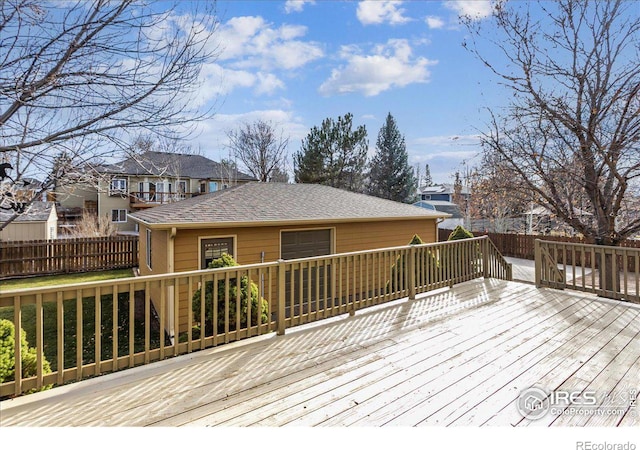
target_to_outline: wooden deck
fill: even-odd
[[[640,388],[640,308],[567,291],[539,289],[527,284],[490,279],[472,281],[410,301],[406,300],[292,330],[284,336],[268,335],[10,400],[0,403],[0,426],[28,425],[33,426],[276,426],[289,425],[312,426],[502,425],[515,426],[639,426],[638,407],[632,407],[628,392]],[[598,401],[589,414],[550,414],[538,420],[524,419],[515,406],[520,391],[534,385],[549,391],[596,392]]]

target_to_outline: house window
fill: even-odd
[[[119,194],[126,193],[127,191],[127,180],[122,178],[115,178],[111,180],[109,190],[109,195]]]
[[[146,229],[146,257],[147,265],[150,270],[152,269],[152,244],[151,233],[152,233],[150,229]]]
[[[209,192],[216,192],[218,189],[218,183],[216,182],[209,182]]]
[[[201,184],[200,182],[200,193],[202,194],[206,193],[206,183],[202,182]]]
[[[127,222],[127,210],[123,209],[113,209],[115,210],[111,210],[111,221],[113,222],[120,223]]]
[[[206,269],[213,260],[221,257],[224,252],[234,257],[234,238],[232,237],[223,238],[203,239],[201,242],[201,262],[200,269]]]
[[[431,195],[429,194],[422,194],[421,196],[421,200],[431,200]]]

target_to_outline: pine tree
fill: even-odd
[[[384,124],[379,131],[376,146],[376,153],[371,163],[369,178],[368,194],[400,202],[410,202],[414,200],[416,183],[413,169],[408,163],[408,156],[404,137],[400,134],[393,116],[389,113]]]
[[[352,114],[348,113],[344,117],[340,117],[335,122],[331,117],[324,120],[320,128],[314,126],[303,141],[300,151],[294,154],[294,166],[295,182],[300,183],[312,183],[323,184],[356,192],[362,192],[364,188],[364,175],[366,171],[368,142],[366,128],[360,125],[352,132]]]
[[[425,164],[425,174],[422,186],[424,187],[428,187],[433,186],[433,182],[432,177],[430,172],[430,168],[429,164]]]

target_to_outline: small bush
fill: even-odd
[[[459,225],[452,231],[448,238],[448,241],[464,239],[472,238],[475,236],[474,235],[463,227]]]
[[[0,383],[2,383],[15,380],[15,326],[11,321],[3,319],[0,322]],[[37,375],[37,352],[36,348],[29,347],[25,330],[21,330],[22,378],[28,378]],[[52,373],[48,360],[43,356],[43,374]],[[43,386],[42,390],[50,389],[52,385]],[[35,392],[35,389],[28,392]]]
[[[261,315],[261,324],[268,324],[268,303],[264,298],[260,298],[257,284],[249,280],[247,276],[241,276],[240,281],[240,325],[242,329],[248,326],[247,322],[249,298],[251,302],[251,326],[258,324],[258,310]],[[237,278],[230,278],[228,292],[229,304],[229,331],[236,330],[237,314]],[[213,282],[207,282],[205,288],[205,332],[208,336],[213,333]],[[226,284],[225,280],[219,280],[217,288],[218,303],[217,314],[217,330],[221,333],[225,328],[225,296]],[[231,267],[239,265],[230,255],[224,253],[221,258],[215,259],[209,264],[209,268]],[[194,317],[199,318],[201,313],[201,289],[194,293],[192,300],[192,309]]]
[[[430,250],[417,253],[415,262],[416,282],[421,281],[420,274],[424,273],[423,282],[430,283],[431,274],[430,267],[438,268],[439,264],[436,255]],[[399,289],[401,287],[396,285],[398,270],[400,274],[404,274],[406,265],[405,257],[401,255],[391,267],[391,279],[387,282],[386,287],[387,293],[393,292]],[[424,243],[416,233],[411,240],[408,245],[420,245]]]

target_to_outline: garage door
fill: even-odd
[[[316,305],[324,306],[325,276],[325,266],[320,268],[302,269],[302,273],[297,269],[287,272],[285,279],[286,316],[297,315],[315,310]],[[331,254],[331,229],[315,230],[282,232],[281,241],[281,256],[284,260],[326,255]],[[329,275],[331,267],[327,265],[326,270]],[[330,283],[327,283],[327,293],[331,288]],[[317,299],[316,290],[320,295]]]
[[[300,231],[282,232],[281,249],[281,257],[286,260],[291,259],[327,255],[331,253],[331,229],[315,230]]]

